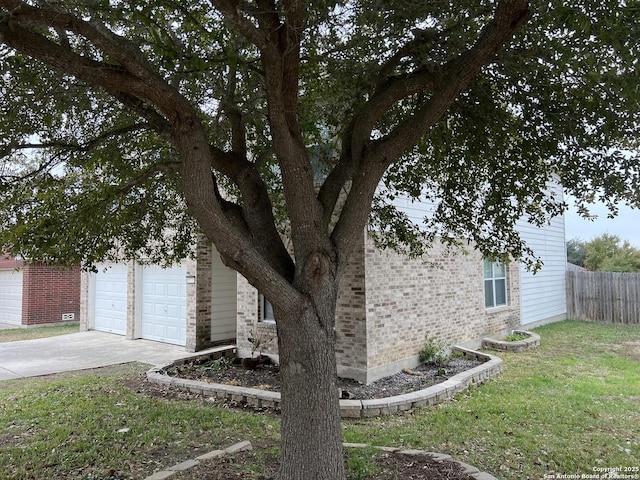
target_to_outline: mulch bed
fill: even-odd
[[[396,453],[379,452],[372,457],[372,461],[375,465],[375,471],[365,474],[360,473],[355,477],[351,476],[348,480],[473,480],[475,478],[464,472],[458,463],[447,461],[437,462],[427,455],[407,455]],[[260,455],[253,451],[248,451],[204,462],[182,473],[184,480],[229,480],[233,479],[244,480],[270,480],[276,478],[274,475],[278,467],[278,460],[272,456]],[[348,448],[345,455],[348,455],[350,450]]]
[[[481,362],[460,358],[453,358],[446,366],[422,365],[379,380],[369,385],[365,385],[350,379],[339,378],[339,386],[343,393],[343,398],[362,399],[384,398],[426,388],[445,381],[450,377],[479,365]],[[372,454],[371,460],[376,467],[365,475],[361,473],[356,477],[350,477],[349,480],[475,480],[472,476],[465,473],[458,463],[447,461],[434,461],[430,456],[422,454],[412,455],[381,451]],[[248,369],[239,364],[217,363],[207,359],[196,358],[182,365],[169,367],[164,372],[171,376],[213,383],[228,384],[280,392],[280,381],[278,367],[274,365],[261,365],[253,369]],[[181,473],[181,480],[274,480],[278,467],[278,459],[263,449],[253,451],[243,452],[210,460]],[[160,389],[167,395],[171,395],[166,389]],[[353,449],[345,449],[345,456]],[[172,395],[181,395],[174,391]]]
[[[447,365],[442,367],[424,364],[410,370],[406,370],[366,385],[350,379],[339,378],[339,387],[342,391],[342,398],[355,399],[372,399],[389,397],[423,389],[445,381],[450,377],[481,364],[480,362],[461,358],[453,358]],[[277,365],[259,365],[254,369],[248,369],[238,364],[222,364],[206,359],[196,359],[182,365],[169,367],[164,372],[171,376],[211,383],[218,383],[279,392],[281,386]]]

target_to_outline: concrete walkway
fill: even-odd
[[[126,340],[122,336],[95,331],[88,331],[47,338],[12,342],[0,343],[0,380],[13,379],[94,368],[136,361],[156,366],[169,363],[178,359],[201,354],[204,352],[190,353],[185,351],[184,347],[145,340]]]

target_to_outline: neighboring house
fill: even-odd
[[[531,327],[564,318],[566,310],[565,291],[566,262],[563,217],[557,217],[548,226],[537,228],[522,222],[517,228],[545,265],[535,276],[516,263],[501,265],[488,262],[473,250],[468,254],[447,255],[444,248],[436,245],[424,259],[412,259],[391,251],[382,251],[375,247],[368,234],[364,232],[341,285],[336,317],[337,339],[336,351],[340,374],[367,383],[415,364],[426,335],[440,338],[451,344],[479,345],[481,338],[488,335],[499,335],[522,326]],[[240,355],[250,355],[252,345],[248,339],[259,337],[263,342],[263,353],[277,355],[275,324],[270,306],[242,276],[224,266],[210,244],[202,243],[197,250],[196,258],[168,269],[135,263],[100,266],[98,274],[83,275],[81,303],[81,329],[95,329],[124,335],[129,339],[142,338],[182,345],[189,351],[197,351],[215,344],[230,342],[236,344]]]
[[[4,323],[19,326],[26,326],[78,321],[80,310],[80,267],[71,268],[55,267],[39,263],[25,264],[22,260],[5,256],[0,258],[0,323]]]

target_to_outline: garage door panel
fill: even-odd
[[[23,275],[22,270],[10,269],[12,270],[0,270],[0,322],[19,326],[22,322],[22,305]]]
[[[98,273],[95,274],[94,305],[94,327],[96,330],[125,335],[126,331],[127,309],[127,266],[123,264],[97,265]]]
[[[166,286],[166,295],[170,297],[177,298],[181,297],[181,287],[177,285],[173,284]]]
[[[180,345],[186,345],[186,287],[185,276],[186,272],[184,266],[178,266],[166,269],[153,265],[143,267],[142,275],[143,289],[142,310],[141,314],[142,320],[142,337],[147,339],[160,341]]]

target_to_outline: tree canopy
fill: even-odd
[[[420,2],[412,0],[201,0],[132,2],[128,0],[0,0],[0,248],[29,259],[86,264],[119,256],[172,262],[187,254],[200,230],[214,243],[224,262],[241,273],[271,301],[276,316],[282,380],[283,479],[343,478],[338,402],[335,393],[334,316],[338,282],[368,222],[381,244],[418,255],[436,238],[454,245],[471,245],[490,257],[530,255],[513,225],[521,218],[539,225],[563,211],[563,201],[548,194],[548,181],[560,181],[582,208],[597,196],[614,209],[621,202],[640,207],[639,130],[639,4],[637,0],[577,0],[573,2],[510,0]],[[399,197],[428,202],[432,209],[419,228],[392,203]]]
[[[585,265],[585,260],[587,255],[586,242],[578,238],[567,240],[566,244],[567,256],[567,261],[572,264],[577,266],[584,267]]]
[[[290,95],[305,162],[328,179],[317,198],[324,202],[325,218],[334,213],[335,195],[366,170],[383,179],[384,187],[376,189],[378,180],[368,182],[361,207],[366,214],[373,193],[377,193],[370,219],[385,234],[380,242],[420,253],[424,236],[389,204],[398,195],[434,203],[434,211],[421,228],[429,241],[437,235],[453,241],[470,237],[482,250],[519,256],[524,249],[511,225],[522,215],[538,223],[561,211],[559,203],[545,195],[545,184],[553,174],[581,201],[601,197],[614,209],[620,201],[638,205],[637,151],[638,129],[638,2],[536,2],[516,20],[528,26],[503,48],[482,37],[495,10],[494,2],[413,3],[372,0],[360,2],[301,2],[299,52],[290,73],[296,80]],[[230,3],[182,2],[58,2],[54,4],[5,1],[2,16],[2,177],[3,247],[32,258],[85,262],[120,253],[171,260],[184,256],[193,240],[193,216],[188,214],[179,183],[182,163],[171,140],[171,123],[151,95],[159,82],[191,106],[214,152],[216,182],[238,206],[257,201],[240,183],[231,165],[249,162],[274,208],[280,234],[286,229],[282,170],[272,140],[261,31],[276,30],[287,14],[284,5],[257,2],[232,12]],[[132,88],[144,70],[147,84]],[[479,61],[480,47],[490,49]]]
[[[630,242],[626,240],[622,240],[618,235],[613,235],[605,233],[589,241],[585,241],[578,239],[573,239],[567,242],[567,251],[568,261],[592,271],[619,272],[629,272],[631,273],[640,272],[640,249],[632,246]]]

